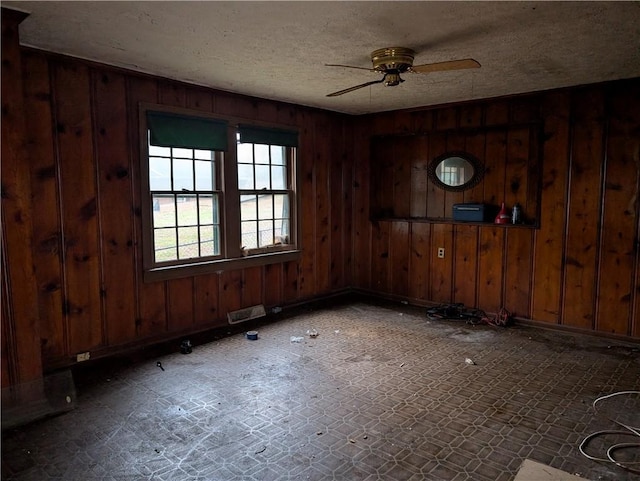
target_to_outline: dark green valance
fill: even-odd
[[[227,134],[227,121],[199,117],[193,117],[165,112],[147,111],[147,125],[150,132],[150,141],[151,145],[163,147],[190,148],[205,150],[226,151],[228,147]]]
[[[263,144],[293,147],[298,147],[298,131],[293,131],[244,125],[239,125],[238,130],[240,137],[240,142],[245,143]]]

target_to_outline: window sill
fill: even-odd
[[[238,258],[225,259],[198,263],[194,263],[154,268],[145,271],[143,276],[144,282],[154,282],[222,272],[222,271],[238,269],[292,261],[296,261],[300,258],[301,250],[288,250],[284,251],[254,254]]]

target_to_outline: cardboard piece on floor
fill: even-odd
[[[520,468],[514,480],[515,481],[573,481],[578,480],[585,481],[585,479],[549,466],[527,459],[525,459]]]

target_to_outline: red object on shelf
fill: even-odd
[[[509,224],[511,220],[511,217],[507,212],[504,201],[501,206],[501,209],[497,216],[496,215],[495,222],[497,224]]]

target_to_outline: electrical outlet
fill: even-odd
[[[439,247],[437,250],[437,254],[438,258],[445,258],[445,248],[443,247]]]
[[[82,353],[78,353],[77,356],[77,362],[81,362],[86,361],[90,359],[90,352],[86,352]]]

